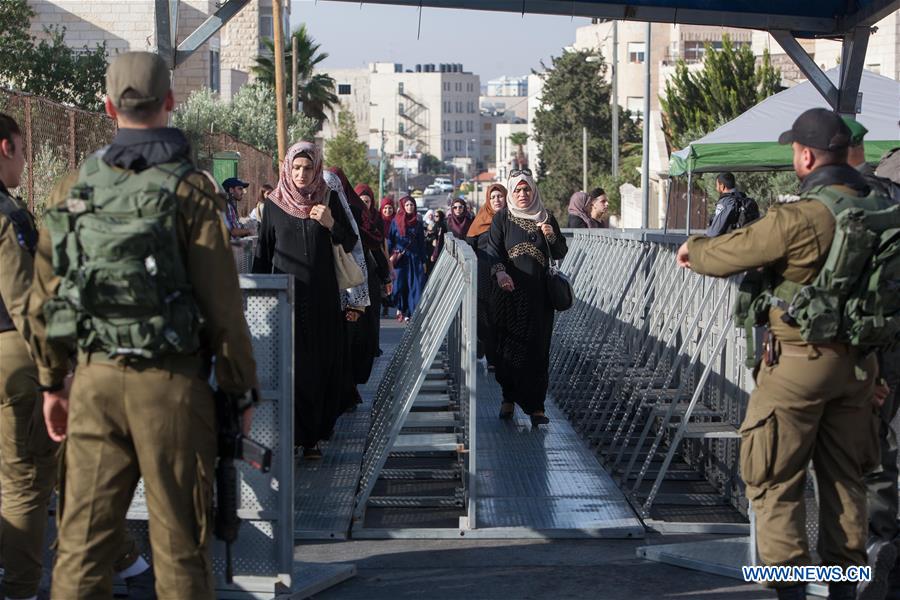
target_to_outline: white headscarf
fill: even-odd
[[[539,191],[533,179],[524,173],[521,173],[508,179],[507,186],[508,193],[507,200],[507,207],[510,214],[514,217],[543,223],[547,220],[548,215],[542,203]],[[522,182],[526,182],[532,191],[530,205],[525,208],[519,208],[516,204],[514,197],[514,191],[517,185]]]

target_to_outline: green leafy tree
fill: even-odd
[[[325,161],[328,166],[340,167],[354,186],[363,183],[372,186],[376,186],[378,182],[378,174],[376,170],[368,161],[368,156],[367,144],[359,140],[354,116],[349,111],[341,110],[337,118],[338,124],[336,136],[325,144]]]
[[[173,115],[173,124],[185,131],[195,148],[199,148],[203,136],[208,133],[227,133],[238,139],[273,155],[277,156],[277,126],[275,106],[270,89],[261,82],[242,86],[230,103],[221,100],[209,88],[193,91],[188,99],[179,105]],[[312,140],[317,129],[317,122],[299,113],[288,120],[288,141]]]
[[[422,171],[427,174],[438,175],[443,171],[444,165],[441,160],[433,155],[425,153],[422,157]]]
[[[660,98],[663,114],[664,129],[669,147],[681,149],[691,142],[698,133],[702,135],[711,131],[717,126],[738,116],[769,96],[779,91],[780,71],[771,64],[769,54],[765,50],[759,67],[749,45],[734,45],[728,36],[723,36],[722,49],[717,51],[707,44],[702,69],[692,72],[682,59],[677,62],[675,75],[665,83],[665,96]]]
[[[52,26],[44,28],[46,38],[40,39],[30,34],[30,20],[35,14],[25,0],[1,0],[0,8],[0,84],[47,98],[59,102],[90,110],[101,110],[107,63],[107,51],[105,42],[93,48],[71,49],[65,42],[65,27]]]
[[[524,151],[524,147],[528,141],[528,134],[524,132],[514,132],[509,137],[509,142],[517,147],[516,158],[517,168],[524,168],[528,166],[527,158]]]
[[[285,78],[286,94],[290,96],[292,88],[292,39],[296,38],[298,42],[298,95],[302,104],[303,113],[321,123],[325,121],[328,113],[339,101],[335,93],[335,81],[328,75],[314,72],[317,65],[328,57],[328,53],[320,52],[320,44],[316,43],[303,24],[291,34],[285,42]],[[274,51],[275,47],[273,39],[265,38],[263,42],[268,50],[267,54],[258,56],[254,59],[256,63],[251,70],[258,80],[273,88],[275,84]]]
[[[545,203],[560,219],[565,215],[569,197],[582,186],[582,127],[588,128],[588,146],[589,182],[609,180],[611,167],[611,117],[610,86],[604,78],[608,68],[601,54],[591,51],[566,52],[552,59],[552,65],[541,74],[544,81],[542,104],[534,117],[535,139],[541,147],[538,171],[539,186]],[[624,165],[627,158],[637,147],[639,155],[640,128],[627,110],[620,108],[619,133],[621,155],[620,162]],[[621,181],[630,181],[636,184],[639,179],[637,171],[628,171],[623,167]]]

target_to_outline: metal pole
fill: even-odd
[[[674,179],[670,176],[668,180],[668,187],[666,203],[666,211],[664,219],[664,236],[668,231],[668,221],[670,213],[671,203],[673,189]],[[675,224],[673,222],[673,227]]]
[[[286,151],[286,140],[287,136],[285,112],[286,108],[286,103],[284,79],[284,46],[282,24],[282,11],[281,0],[272,0],[273,27],[274,33],[275,84],[278,158],[279,162],[284,156]]]
[[[686,218],[685,233],[690,236],[691,220],[692,189],[692,171],[688,170],[687,189],[687,195],[686,197],[687,201]]]
[[[385,119],[382,117],[381,134],[380,159],[379,166],[379,200],[384,197],[384,185],[385,149]]]
[[[648,229],[649,223],[649,143],[650,118],[651,62],[651,23],[647,22],[646,27],[645,56],[645,85],[642,146],[642,172],[641,176],[642,208],[641,225],[643,229]]]
[[[292,59],[291,57],[292,67],[292,92],[291,115],[295,116],[299,105],[298,91],[299,87],[298,72],[298,40],[296,36],[291,35]]]
[[[612,80],[612,88],[611,92],[612,100],[612,146],[611,150],[612,154],[611,164],[613,177],[618,177],[619,171],[619,121],[618,88],[617,82],[618,78],[618,48],[617,21],[613,21],[613,25]]]
[[[587,181],[588,177],[587,173],[588,165],[588,158],[587,147],[588,133],[585,125],[583,128],[583,132],[582,147],[583,145],[582,160],[583,163],[582,168],[583,172],[582,187],[582,191],[587,191]]]

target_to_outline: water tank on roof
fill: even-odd
[[[417,73],[421,73],[422,71],[422,65],[420,64],[416,64],[415,67],[415,72]]]

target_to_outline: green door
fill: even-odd
[[[238,164],[239,154],[235,152],[223,152],[217,153],[213,156],[213,175],[216,181],[220,184],[228,178],[238,176]]]

